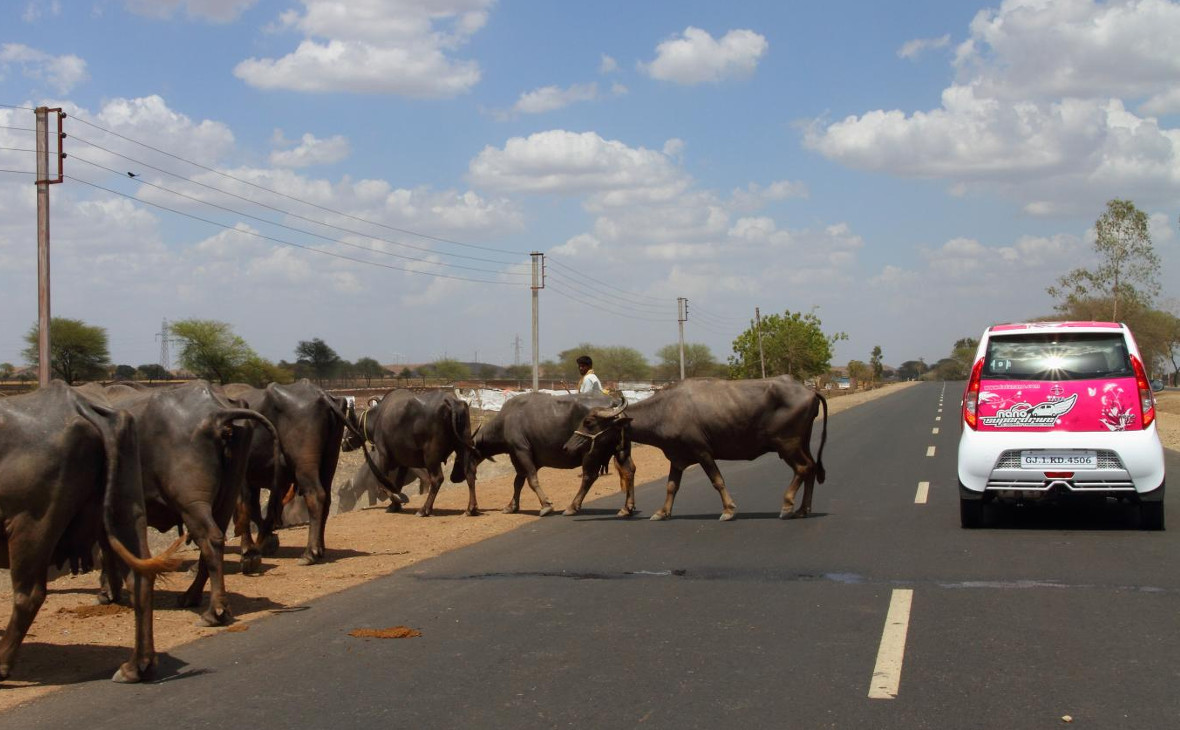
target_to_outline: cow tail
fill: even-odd
[[[282,467],[285,463],[277,430],[271,421],[259,412],[246,408],[233,408],[231,409],[224,409],[217,414],[218,423],[227,423],[234,420],[250,420],[260,423],[271,433],[273,441],[273,462],[275,466],[273,471],[271,491],[276,492],[287,485],[280,485],[280,475],[283,470]],[[244,505],[250,504],[251,498],[249,479],[242,479],[240,487],[240,497]]]
[[[451,425],[458,442],[455,459],[450,478],[451,483],[465,482],[469,459],[473,458],[474,446],[470,432],[470,412],[468,406],[461,401],[451,402]]]
[[[825,397],[817,391],[816,395],[822,404],[824,417],[821,435],[821,443],[816,458],[817,480],[821,484],[825,481],[826,473],[822,463],[822,457],[824,446],[826,443],[828,424],[828,405]]]
[[[182,562],[173,555],[182,543],[183,538],[178,538],[165,551],[154,557],[150,556],[146,544],[141,544],[140,548],[148,557],[142,558],[129,549],[118,537],[118,525],[122,524],[124,529],[134,531],[138,521],[135,514],[121,521],[117,512],[121,500],[131,500],[131,506],[143,509],[142,483],[138,460],[138,445],[134,430],[134,418],[126,412],[87,403],[78,408],[79,414],[94,426],[103,438],[107,469],[103,497],[102,517],[108,543],[117,556],[136,573],[153,580],[160,574],[177,570]],[[130,482],[130,494],[120,488]],[[114,418],[114,428],[112,428],[108,418]],[[147,535],[137,536],[136,543]]]

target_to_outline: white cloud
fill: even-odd
[[[1100,207],[1113,189],[1146,204],[1161,204],[1180,195],[1180,132],[1128,111],[1126,101],[1149,97],[1140,107],[1143,113],[1164,114],[1177,107],[1176,78],[1180,78],[1180,56],[1169,51],[1175,28],[1180,27],[1180,4],[1163,0],[1124,0],[1101,4],[1086,0],[1047,2],[1040,0],[1006,0],[999,9],[980,12],[971,24],[969,39],[956,49],[957,82],[943,91],[941,106],[929,111],[874,110],[833,122],[818,119],[804,132],[805,145],[849,167],[906,177],[943,179],[954,196],[993,191],[1019,202],[1028,215],[1062,215]]]
[[[618,63],[614,58],[606,54],[602,54],[599,69],[600,74],[608,74],[616,72],[618,69]]]
[[[379,0],[354,0],[346,4],[330,0],[303,0],[304,12],[288,11],[280,16],[280,28],[302,33],[305,38],[293,52],[279,59],[253,58],[239,63],[234,72],[237,77],[258,88],[319,92],[389,93],[426,98],[449,98],[468,92],[480,79],[481,71],[477,62],[456,59],[450,55],[484,25],[493,0],[448,0],[390,3]]]
[[[605,196],[638,195],[650,198],[664,198],[685,189],[690,179],[663,153],[643,148],[631,148],[619,141],[605,139],[592,132],[579,133],[562,130],[551,130],[509,139],[503,148],[485,147],[469,165],[468,178],[477,186],[510,192],[548,193],[568,195],[601,193]]]
[[[152,95],[138,98],[117,98],[107,101],[95,115],[76,107],[71,110],[76,116],[93,120],[102,127],[124,136],[161,149],[166,149],[174,155],[208,165],[217,163],[234,148],[234,136],[225,124],[209,120],[194,121],[186,115],[171,108],[161,96]],[[80,143],[72,151],[91,160],[99,160],[128,169],[134,168],[135,163],[119,158],[109,158],[102,152]],[[115,139],[98,129],[83,126],[75,129],[74,136],[111,147]],[[151,162],[165,160],[145,148],[131,147],[129,156]],[[127,149],[126,142],[117,145],[122,149]],[[141,174],[147,170],[131,170]]]
[[[944,48],[948,46],[950,41],[950,36],[948,34],[937,38],[927,39],[915,39],[905,42],[896,54],[900,57],[915,60],[927,50]]]
[[[598,87],[596,83],[576,84],[564,89],[557,86],[547,86],[523,93],[513,107],[511,111],[522,114],[537,114],[557,110],[578,102],[592,101],[598,98]]]
[[[126,9],[135,14],[153,18],[164,19],[171,18],[183,7],[187,17],[222,23],[233,21],[247,9],[255,4],[258,0],[125,0]]]
[[[1137,108],[1141,114],[1159,116],[1180,113],[1180,85],[1154,95]]]
[[[278,147],[287,147],[291,149],[278,149],[270,153],[270,163],[277,167],[299,168],[323,164],[331,164],[347,158],[350,153],[350,145],[345,137],[338,135],[322,140],[309,133],[303,134],[297,146],[284,137],[281,130],[276,130],[271,142]]]
[[[753,74],[759,61],[765,54],[768,48],[768,43],[764,36],[749,30],[731,30],[718,41],[706,31],[689,26],[680,37],[667,40],[657,46],[655,59],[648,63],[640,63],[639,68],[655,79],[688,85],[710,82],[714,83],[733,78],[744,78]]]
[[[38,21],[45,15],[56,17],[61,16],[61,7],[60,0],[53,0],[47,3],[33,0],[28,2],[22,15],[22,20],[27,23],[33,23]]]
[[[66,94],[79,84],[89,79],[86,62],[78,56],[72,55],[54,56],[44,52],[21,44],[7,43],[0,46],[0,73],[9,65],[19,65],[24,76],[45,84],[58,94]]]
[[[1003,99],[1118,97],[1132,99],[1173,89],[1180,74],[1180,55],[1174,52],[1176,31],[1180,26],[1180,4],[1167,0],[1133,0],[1048,2],[1044,0],[1004,0],[999,8],[980,11],[971,22],[969,39],[958,49],[956,63],[961,75],[979,86],[981,95]]]

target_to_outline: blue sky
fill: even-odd
[[[1129,198],[1151,216],[1165,306],[1176,308],[1179,282],[1180,121],[1180,3],[1158,0],[871,3],[554,2],[171,0],[6,2],[0,18],[0,170],[32,170],[32,107],[43,104],[67,109],[67,182],[52,189],[53,313],[107,327],[114,362],[137,365],[158,360],[161,319],[224,319],[266,358],[292,359],[296,342],[320,336],[346,358],[418,363],[444,356],[508,364],[531,355],[527,252],[545,251],[551,275],[541,296],[541,357],[584,343],[633,346],[648,356],[676,339],[676,297],[689,298],[688,341],[707,343],[721,361],[754,312],[815,311],[828,332],[844,331],[833,362],[863,359],[879,344],[887,363],[946,357],[953,342],[992,323],[1051,313],[1045,286],[1090,258],[1094,222],[1110,198]],[[0,171],[0,361],[19,364],[24,334],[36,318],[34,187],[30,175]]]

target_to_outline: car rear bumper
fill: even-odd
[[[1033,434],[1022,432],[964,430],[960,440],[958,459],[958,475],[962,496],[968,499],[990,493],[998,497],[1032,498],[1060,494],[1095,494],[1135,496],[1148,502],[1164,482],[1164,455],[1154,424],[1146,430],[1119,432],[1048,432]],[[1057,471],[1051,477],[1041,470],[1021,468],[1019,458],[1021,451],[1098,451],[1098,468],[1074,470],[1067,478]]]

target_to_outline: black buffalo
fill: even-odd
[[[133,414],[139,441],[141,471],[149,526],[164,531],[181,524],[201,551],[196,578],[180,598],[180,606],[199,606],[206,582],[210,583],[210,605],[200,618],[202,624],[210,626],[226,623],[231,617],[226,596],[223,565],[226,529],[240,498],[244,498],[245,477],[254,425],[266,428],[273,438],[275,462],[281,460],[274,426],[264,416],[218,393],[207,381],[196,381],[177,387],[144,392],[116,385],[105,388],[108,402]],[[109,584],[107,599],[118,600],[119,576],[104,572],[104,582]]]
[[[0,680],[9,676],[22,642],[46,596],[48,565],[60,565],[82,552],[88,555],[95,540],[102,546],[106,556],[116,555],[134,572],[132,596],[136,625],[133,656],[115,672],[114,681],[136,682],[156,664],[152,627],[153,582],[160,573],[177,569],[179,561],[169,556],[179,543],[153,559],[147,546],[144,498],[139,469],[136,436],[132,416],[92,402],[57,380],[36,392],[0,400],[0,533],[0,567],[10,568],[14,606],[0,644]]]
[[[325,549],[325,529],[332,498],[332,485],[339,458],[341,441],[346,428],[356,428],[354,415],[350,417],[347,399],[330,395],[306,379],[290,385],[271,384],[262,389],[242,384],[225,386],[225,394],[243,400],[248,407],[266,417],[276,429],[283,458],[276,468],[274,440],[267,429],[254,429],[247,475],[248,499],[239,504],[234,528],[241,540],[243,572],[256,572],[261,562],[259,545],[268,555],[279,545],[274,530],[280,523],[283,498],[292,484],[307,506],[309,521],[307,546],[299,562],[308,565],[322,561]],[[265,516],[261,515],[260,488],[277,484],[279,488],[271,491]],[[251,520],[260,524],[257,544],[251,536]]]
[[[600,396],[570,395],[558,396],[538,392],[519,395],[508,400],[495,418],[478,430],[474,437],[474,445],[481,459],[507,453],[516,471],[513,496],[503,510],[506,514],[518,511],[521,491],[526,480],[540,502],[540,517],[553,512],[553,504],[542,489],[538,477],[538,469],[544,467],[567,469],[582,467],[582,477],[579,491],[563,514],[572,515],[580,511],[585,496],[603,468],[614,457],[619,471],[622,489],[627,494],[625,505],[618,512],[619,517],[634,514],[633,490],[626,486],[634,481],[634,466],[624,440],[616,439],[609,442],[591,439],[574,450],[566,449],[567,442],[591,412],[612,405],[607,398]]]
[[[373,444],[373,454],[370,469],[378,479],[387,481],[385,474],[393,474],[391,489],[395,498],[394,505],[400,506],[400,485],[406,484],[408,471],[415,468],[425,470],[429,481],[429,491],[425,503],[417,512],[418,516],[430,516],[437,493],[444,479],[442,464],[452,454],[456,455],[450,477],[455,484],[466,480],[469,487],[468,515],[479,514],[475,491],[475,468],[477,459],[470,431],[470,413],[468,405],[451,392],[416,393],[409,390],[393,390],[361,415],[360,424],[364,439],[350,432],[343,439],[342,450],[347,451]]]
[[[661,449],[670,462],[666,499],[662,508],[651,516],[652,521],[669,518],[684,469],[693,464],[700,464],[718,492],[724,508],[720,520],[732,520],[737,510],[715,460],[752,460],[773,451],[793,470],[794,476],[785,493],[780,518],[804,517],[810,512],[814,482],[826,480],[822,459],[827,429],[827,403],[823,396],[784,375],[775,378],[739,381],[711,379],[689,379],[660,391],[647,399],[620,409],[604,409],[592,412],[583,421],[582,428],[569,439],[567,449],[585,448],[586,442],[601,435],[610,440],[624,434],[636,442],[653,445]],[[822,406],[825,422],[817,457],[812,456],[810,447],[813,425]],[[800,486],[804,487],[803,503],[795,510],[795,495]]]

